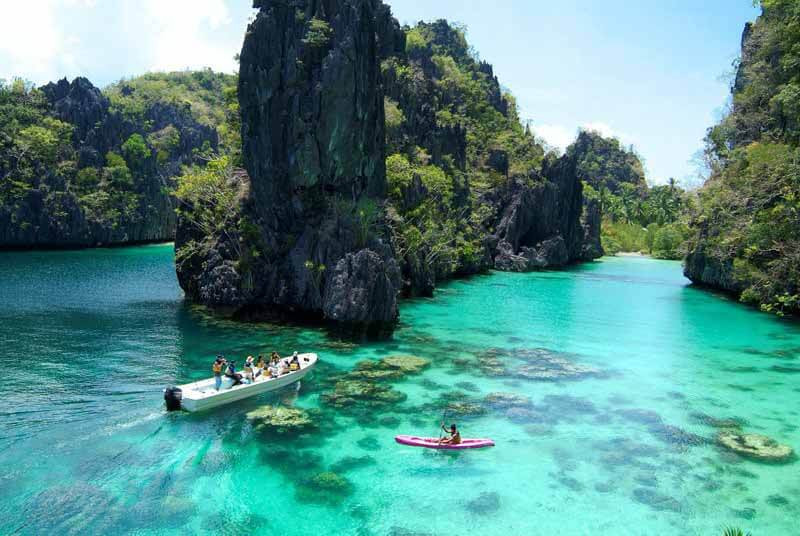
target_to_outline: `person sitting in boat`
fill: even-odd
[[[244,366],[244,376],[245,380],[249,383],[253,382],[255,377],[254,372],[254,360],[253,356],[247,356]]]
[[[212,365],[212,371],[214,376],[215,384],[215,390],[219,391],[222,381],[222,371],[226,364],[224,357],[219,354]]]
[[[257,361],[255,365],[255,377],[258,378],[266,373],[266,363],[263,355],[259,355]]]
[[[233,387],[242,383],[242,374],[236,373],[235,368],[235,361],[230,361],[227,365],[226,371],[225,372],[225,376],[233,380]]]
[[[443,437],[438,443],[443,444],[456,445],[461,443],[461,438],[460,433],[457,429],[456,424],[451,424],[449,431],[442,422],[442,430],[450,437]]]
[[[276,352],[274,350],[271,354],[271,359],[273,362],[277,362],[281,360],[281,356]]]
[[[299,360],[298,353],[295,351],[290,361],[289,366],[289,370],[293,372],[293,371],[297,371],[300,370],[300,364]]]
[[[273,358],[270,363],[268,369],[270,377],[275,378],[279,376],[281,372],[281,367],[279,361]]]

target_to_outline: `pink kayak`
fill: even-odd
[[[428,438],[406,435],[399,435],[395,437],[396,442],[403,445],[435,449],[452,450],[457,450],[479,448],[490,447],[496,444],[490,439],[462,439],[460,443],[455,445],[446,444],[440,444],[438,438]]]

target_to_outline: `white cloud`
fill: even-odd
[[[558,124],[543,124],[539,125],[533,124],[532,128],[535,135],[542,139],[547,145],[560,151],[564,151],[567,147],[575,138],[575,130]]]
[[[145,24],[143,39],[151,43],[152,55],[150,68],[154,70],[178,70],[186,68],[210,67],[222,71],[231,71],[234,67],[233,56],[236,50],[218,46],[218,41],[214,39],[215,31],[231,23],[231,15],[223,0],[145,0],[143,4]]]
[[[598,133],[604,137],[613,137],[617,138],[624,144],[630,143],[630,137],[625,134],[618,131],[608,124],[601,121],[590,121],[571,127],[559,124],[532,124],[532,128],[535,134],[539,137],[549,146],[562,152],[576,139],[579,130],[593,131]]]
[[[598,122],[591,122],[581,125],[581,129],[588,131],[598,132],[602,137],[615,137],[620,138],[620,136],[611,126],[606,123],[597,121]]]
[[[52,70],[53,63],[58,62],[58,54],[64,37],[57,25],[55,14],[55,1],[39,0],[31,0],[20,2],[7,2],[3,4],[0,20],[0,77],[7,78],[23,73],[31,77],[39,76]]]
[[[149,70],[176,70],[208,67],[220,71],[230,72],[237,69],[233,57],[240,49],[247,17],[253,10],[229,0],[0,0],[0,78],[19,76],[40,83],[83,75],[100,86],[125,76],[137,75]]]

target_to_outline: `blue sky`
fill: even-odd
[[[469,40],[482,58],[493,64],[501,83],[516,95],[523,118],[531,120],[536,133],[551,145],[562,148],[573,139],[579,127],[589,127],[620,138],[625,144],[633,144],[644,158],[651,182],[662,182],[671,176],[690,183],[697,170],[690,160],[701,147],[706,128],[715,122],[728,96],[728,74],[737,55],[743,24],[758,15],[750,0],[561,0],[557,2],[538,0],[388,0],[396,16],[403,24],[444,17],[467,25]],[[0,4],[0,79],[21,76],[40,83],[66,76],[85,75],[99,86],[150,70],[168,70],[209,66],[217,70],[234,71],[233,55],[239,50],[247,20],[253,12],[248,1],[202,0],[23,0]]]

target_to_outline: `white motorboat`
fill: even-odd
[[[315,353],[298,354],[300,369],[275,377],[270,377],[266,371],[251,383],[244,383],[226,388],[224,384],[218,391],[215,387],[215,380],[212,378],[165,389],[164,395],[168,410],[182,409],[191,412],[200,411],[216,407],[278,389],[299,381],[311,371],[317,363],[318,357]]]

